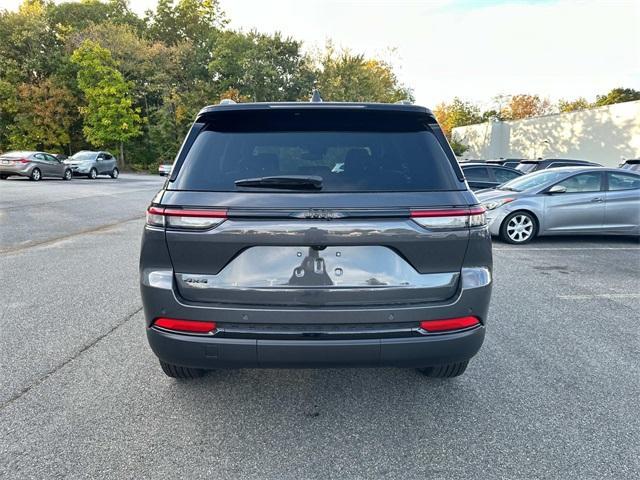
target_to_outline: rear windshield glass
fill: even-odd
[[[96,158],[97,154],[96,152],[82,151],[75,153],[72,157],[69,157],[74,160],[92,160]]]
[[[212,122],[201,131],[190,149],[171,189],[217,191],[264,191],[270,189],[262,187],[238,186],[233,182],[240,180],[276,176],[307,176],[322,177],[322,187],[316,192],[411,191],[459,189],[450,163],[437,139],[428,126],[422,123],[419,116],[396,118],[392,114],[340,112],[282,112],[251,113]]]
[[[516,169],[525,173],[527,173],[532,171],[536,168],[537,164],[538,163],[521,163],[517,165]]]

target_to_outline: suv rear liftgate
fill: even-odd
[[[171,376],[194,375],[205,369],[221,367],[358,366],[390,365],[423,367],[429,372],[460,373],[482,344],[491,286],[491,247],[482,209],[468,189],[434,118],[425,108],[404,105],[326,104],[256,104],[217,106],[203,109],[186,139],[169,180],[150,206],[142,244],[141,281],[150,344]]]

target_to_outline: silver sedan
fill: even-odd
[[[495,189],[476,192],[477,197],[487,210],[487,219],[491,233],[512,244],[525,244],[540,235],[585,234],[609,234],[640,235],[640,174],[626,170],[597,167],[566,167],[541,171],[520,177],[504,184]]]
[[[20,176],[27,177],[34,181],[38,181],[45,177],[57,177],[69,181],[72,177],[72,172],[70,168],[53,155],[44,152],[34,151],[12,151],[0,155],[0,179],[3,180],[11,176]]]

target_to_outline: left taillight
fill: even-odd
[[[219,225],[227,218],[227,212],[223,210],[178,209],[150,206],[146,213],[146,223],[151,226],[181,229],[200,230],[210,229]]]
[[[165,223],[164,208],[150,206],[147,210],[146,215],[146,224],[150,226],[160,227],[164,227]]]
[[[418,210],[411,210],[410,215],[412,220],[425,228],[440,229],[457,229],[482,226],[486,224],[485,212],[485,208],[480,206],[476,206],[469,208],[432,209]]]

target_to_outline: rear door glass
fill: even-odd
[[[608,185],[610,191],[616,191],[625,190],[640,189],[640,176],[636,175],[631,175],[623,173],[616,173],[608,172]]]
[[[488,169],[485,167],[472,167],[463,169],[465,177],[468,181],[474,181],[487,182],[491,181]]]
[[[428,126],[415,119],[396,119],[391,116],[358,114],[337,111],[332,118],[327,112],[317,116],[307,111],[295,116],[290,112],[267,112],[274,118],[271,123],[268,118],[259,121],[245,113],[244,121],[212,122],[203,129],[193,143],[170,189],[205,191],[265,191],[265,188],[240,187],[235,185],[236,180],[273,176],[318,176],[322,178],[322,189],[317,193],[336,192],[453,190],[461,187],[456,181],[452,167],[440,143]]]
[[[504,183],[513,179],[520,176],[519,173],[510,170],[504,169],[494,169],[494,173],[497,182]]]

